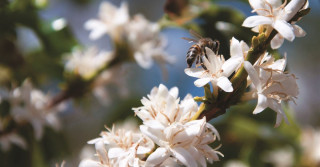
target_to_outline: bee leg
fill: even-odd
[[[217,40],[213,41],[215,42],[215,46],[213,51],[214,51],[217,56],[220,46],[220,42]]]
[[[204,59],[200,58],[200,63],[204,70],[207,70],[206,66],[204,65],[203,60]]]
[[[200,66],[199,65],[200,59],[199,61],[200,57],[198,55],[196,58],[196,67]]]

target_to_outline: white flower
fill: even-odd
[[[219,160],[218,154],[222,154],[211,147],[207,144],[214,142],[217,134],[213,135],[212,133],[218,132],[206,122],[205,118],[200,120],[194,120],[189,122],[183,123],[179,122],[175,122],[170,125],[166,127],[161,125],[154,120],[152,124],[142,125],[140,126],[140,130],[154,141],[159,147],[150,155],[146,161],[146,166],[153,166],[160,165],[164,162],[169,158],[172,157],[177,159],[179,163],[189,167],[195,167],[199,164],[202,166],[206,166],[206,159],[211,163]],[[213,128],[212,132],[210,128]]]
[[[46,109],[46,108],[50,101],[50,98],[46,95],[45,95],[39,90],[33,88],[30,80],[25,80],[21,87],[15,88],[10,94],[8,99],[11,105],[11,114],[16,122],[21,123],[25,122],[29,122],[33,126],[36,139],[40,139],[43,135],[44,125],[48,125],[57,130],[60,126],[59,120],[56,116],[56,109]]]
[[[284,118],[287,123],[288,123],[287,117],[283,111],[281,106],[281,102],[291,100],[298,95],[298,89],[295,76],[291,74],[287,74],[282,72],[283,68],[283,61],[278,61],[281,63],[273,63],[279,66],[273,65],[266,65],[255,69],[247,60],[244,64],[244,68],[245,68],[252,82],[258,97],[258,103],[253,113],[256,114],[261,112],[268,107],[277,112],[277,118],[276,122],[275,127],[278,127]]]
[[[3,132],[3,121],[0,117],[0,149],[4,151],[5,152],[11,149],[11,144],[14,144],[24,149],[28,148],[27,147],[27,145],[24,139],[20,136],[14,132]]]
[[[219,137],[216,129],[211,125],[206,122],[205,118],[191,121],[191,119],[198,110],[198,105],[193,99],[191,95],[187,95],[179,105],[178,89],[175,87],[168,90],[164,85],[160,84],[159,88],[157,87],[153,88],[147,98],[144,97],[141,101],[143,106],[138,108],[134,108],[135,113],[142,119],[143,123],[140,127],[141,132],[149,137],[159,146],[148,158],[146,162],[146,166],[164,165],[170,162],[174,164],[175,160],[187,166],[197,166],[197,164],[201,164],[202,166],[206,166],[206,159],[211,163],[219,159],[217,154],[221,154],[207,145],[215,141],[216,136]]]
[[[254,12],[255,12],[259,15],[255,16],[250,16],[243,22],[243,26],[248,27],[266,26],[268,29],[273,28],[277,30],[279,34],[272,40],[271,44],[272,48],[279,48],[282,44],[284,38],[290,41],[294,40],[295,36],[300,37],[305,35],[305,33],[299,26],[288,23],[293,17],[297,12],[303,8],[307,8],[307,0],[293,0],[289,2],[291,3],[286,4],[287,1],[281,5],[282,1],[280,0],[248,0]]]
[[[290,167],[294,166],[294,151],[292,147],[288,146],[285,146],[287,147],[280,148],[267,152],[265,156],[263,157],[264,161],[272,164],[276,167]]]
[[[174,57],[170,56],[165,52],[165,48],[167,43],[165,38],[160,35],[160,28],[157,23],[153,23],[147,20],[143,15],[139,14],[136,15],[131,18],[129,17],[127,3],[123,3],[119,9],[107,2],[101,4],[100,16],[100,20],[89,20],[86,24],[87,29],[92,29],[93,31],[90,35],[91,39],[95,39],[99,37],[104,33],[108,33],[115,42],[123,42],[129,45],[128,49],[132,51],[134,58],[139,65],[140,66],[145,69],[149,69],[153,65],[153,61],[156,61],[161,67],[164,72],[164,75],[166,75],[164,65],[168,63],[172,63],[175,61]]]
[[[231,39],[230,46],[230,56],[231,56],[229,61],[226,62],[231,63],[229,62],[234,63],[235,60],[236,62],[237,60],[239,65],[237,67],[237,71],[241,66],[244,61],[245,61],[247,54],[249,50],[249,46],[243,41],[239,41],[235,38],[234,37]],[[233,61],[231,61],[232,59]]]
[[[139,166],[144,163],[141,159],[145,158],[147,154],[151,152],[154,147],[154,143],[151,140],[141,133],[129,130],[112,128],[112,130],[106,131],[101,133],[101,137],[92,140],[87,143],[91,144],[95,144],[97,153],[101,162],[95,162],[95,163],[101,166],[105,165],[106,166],[112,165],[124,167],[129,166]],[[80,166],[86,163],[94,163],[93,160],[86,160],[80,164]]]
[[[127,3],[123,2],[120,7],[121,8],[118,8],[110,3],[111,2],[102,2],[100,6],[99,15],[99,19],[92,19],[88,20],[85,24],[85,28],[91,31],[90,35],[90,39],[95,40],[99,38],[103,35],[108,33],[110,35],[116,38],[117,38],[121,35],[122,31],[122,30],[129,20],[129,16],[128,7]]]
[[[167,63],[172,63],[176,60],[170,56],[164,51],[166,46],[166,39],[160,35],[160,28],[158,24],[150,22],[142,15],[138,14],[139,15],[135,15],[126,28],[128,36],[128,40],[131,46],[134,51],[134,57],[137,62],[142,68],[149,69],[152,65],[155,59],[160,65]]]
[[[215,55],[215,54],[211,49],[207,48],[206,47],[206,51],[208,58],[208,59],[204,56],[202,56],[203,62],[207,69],[208,70],[206,70],[202,68],[187,68],[184,70],[186,74],[190,76],[199,78],[194,83],[197,87],[201,87],[205,85],[209,82],[211,82],[215,90],[217,86],[219,87],[223,90],[227,92],[232,92],[233,90],[232,84],[229,80],[228,77],[235,71],[239,64],[239,60],[237,59],[232,59],[232,58],[225,62],[223,55]]]
[[[97,151],[96,157],[97,155],[97,160],[89,159],[85,159],[80,162],[79,167],[112,167],[117,165],[108,159],[108,153],[103,142],[102,141],[98,141],[95,145],[96,153]]]
[[[300,144],[302,148],[303,153],[303,157],[305,164],[307,164],[311,166],[318,166],[316,165],[320,164],[320,142],[319,144],[320,138],[320,129],[318,128],[308,127],[302,129],[302,135],[300,139]]]
[[[113,57],[113,53],[111,52],[107,52],[101,51],[99,54],[97,49],[92,47],[84,51],[76,50],[71,53],[66,59],[67,59],[65,66],[66,71],[77,74],[84,78],[85,79],[89,79],[92,77],[110,61]]]
[[[282,35],[278,34],[271,40],[271,47],[272,49],[276,49],[280,48],[284,41],[284,37]],[[306,33],[300,26],[293,24],[292,26],[294,30],[294,33],[295,37],[303,37],[307,34]]]
[[[159,87],[154,87],[151,92],[146,99],[144,96],[141,102],[143,105],[142,107],[134,108],[135,114],[146,124],[151,121],[155,121],[159,122],[163,126],[167,126],[175,122],[179,122],[184,123],[190,121],[193,115],[197,112],[198,106],[191,95],[187,95],[181,102],[181,104],[179,104],[180,99],[178,97],[178,88],[174,87],[169,90],[164,85],[160,84]]]

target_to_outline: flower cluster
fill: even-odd
[[[16,88],[9,93],[8,99],[11,105],[11,113],[15,121],[19,123],[28,122],[33,126],[35,133],[36,139],[40,139],[43,135],[44,125],[47,125],[55,129],[59,129],[60,125],[59,121],[57,117],[57,108],[47,109],[48,103],[49,105],[50,97],[42,93],[40,90],[34,89],[30,81],[31,80],[25,80],[21,87]]]
[[[236,74],[242,66],[246,70],[249,76],[247,82],[247,86],[250,86],[251,90],[249,92],[245,93],[243,99],[254,98],[258,98],[258,103],[253,113],[256,114],[261,112],[265,109],[269,107],[277,113],[277,117],[275,126],[278,127],[284,118],[288,124],[288,120],[281,106],[282,101],[294,101],[298,94],[298,88],[295,75],[289,73],[285,71],[286,65],[286,56],[282,59],[275,60],[275,58],[264,50],[262,55],[258,55],[258,60],[252,65],[248,60],[248,53],[254,49],[249,47],[244,41],[239,41],[233,37],[230,44],[230,58],[225,61],[223,55],[217,55],[210,49],[207,47],[201,58],[206,69],[196,67],[194,68],[186,68],[185,73],[190,76],[200,78],[193,83],[198,87],[204,86],[208,83],[211,82],[213,89],[213,94],[215,98],[217,98],[219,88],[226,92],[234,92],[234,84],[240,84],[238,83],[232,83],[229,79],[232,74]],[[249,0],[249,2],[253,8],[260,16],[250,16],[244,21],[243,26],[250,27],[259,27],[260,33],[264,33],[264,35],[270,35],[272,30],[275,29],[278,33],[271,41],[271,47],[276,48],[280,47],[283,41],[279,41],[280,38],[285,38],[291,41],[293,40],[295,36],[301,36],[305,35],[304,31],[294,23],[301,18],[296,19],[296,14],[302,10],[305,10],[308,6],[308,1],[304,0],[292,0],[287,5],[286,1],[283,5],[281,0],[275,0],[271,1],[267,0]]]
[[[10,150],[12,144],[14,144],[20,147],[21,148],[26,149],[27,147],[27,145],[24,139],[19,135],[15,132],[8,132],[10,133],[1,134],[0,137],[0,146],[1,150],[6,151]],[[4,121],[0,120],[0,132],[4,130],[3,127],[3,122]]]
[[[21,86],[16,88],[11,91],[3,91],[1,99],[3,103],[3,101],[7,101],[10,105],[10,117],[0,118],[0,131],[4,131],[4,123],[8,124],[8,119],[12,118],[15,123],[22,125],[26,123],[30,123],[34,130],[35,139],[40,140],[43,135],[44,131],[44,126],[49,126],[57,131],[60,127],[60,123],[57,117],[57,113],[59,110],[59,108],[54,108],[48,109],[47,107],[51,98],[47,95],[43,94],[40,90],[34,89],[30,81],[31,80],[26,79]],[[10,148],[10,143],[14,143],[22,148],[26,148],[26,144],[22,137],[15,133],[15,130],[0,135],[0,142],[2,146],[2,149],[7,150]]]
[[[101,132],[101,137],[92,140],[87,143],[91,144],[95,144],[96,149],[99,162],[91,159],[83,160],[79,166],[81,167],[92,166],[98,166],[96,167],[103,166],[141,166],[145,163],[140,159],[144,159],[147,155],[147,154],[151,152],[154,147],[154,143],[147,137],[141,133],[136,130],[117,129],[113,127],[112,129],[108,129],[108,131]]]
[[[219,160],[219,155],[223,156],[218,150],[208,146],[220,138],[218,132],[211,124],[207,123],[206,115],[198,111],[204,111],[213,106],[228,108],[222,105],[227,104],[226,100],[221,104],[214,104],[225,97],[231,98],[238,93],[242,99],[257,99],[257,105],[252,113],[257,114],[269,107],[277,113],[276,127],[280,125],[283,119],[288,123],[288,119],[281,106],[283,101],[293,101],[298,95],[298,88],[295,75],[286,72],[287,57],[277,59],[266,51],[267,46],[260,47],[259,41],[265,45],[271,44],[271,48],[279,48],[282,43],[280,38],[285,38],[291,41],[296,37],[305,35],[303,30],[295,25],[297,12],[308,8],[308,2],[301,0],[293,0],[288,3],[284,3],[280,0],[264,0],[250,1],[251,5],[260,16],[251,16],[244,21],[243,26],[259,29],[260,35],[252,39],[257,41],[250,48],[244,41],[240,41],[233,37],[230,42],[230,58],[227,60],[221,55],[207,47],[201,55],[201,66],[190,68],[184,70],[187,75],[198,78],[194,83],[198,87],[205,87],[205,98],[195,98],[204,103],[199,107],[190,94],[183,99],[178,98],[178,88],[174,87],[170,89],[161,84],[153,88],[149,94],[141,100],[142,106],[133,108],[134,113],[143,121],[138,130],[112,129],[101,133],[101,137],[91,140],[88,144],[95,144],[98,160],[87,159],[80,163],[80,167],[93,166],[170,166],[181,165],[194,167],[199,166],[206,166],[207,162],[212,163]],[[92,37],[98,38],[105,33],[111,33],[112,38],[125,38],[135,52],[134,57],[142,67],[149,68],[150,58],[154,58],[154,52],[162,53],[161,49],[157,50],[158,42],[162,43],[160,38],[157,38],[158,28],[155,24],[151,24],[139,14],[130,19],[126,5],[122,4],[119,10],[109,4],[102,4],[103,8],[111,8],[108,15],[101,11],[100,20],[92,20],[86,23],[86,27],[92,30]],[[243,77],[237,81],[244,83],[233,82],[231,77]],[[97,25],[106,25],[104,29],[96,29]],[[211,82],[213,92],[211,97],[211,89],[207,89]],[[113,15],[120,18],[116,21],[112,19]],[[114,26],[106,26],[110,22],[114,22]],[[252,60],[253,55],[257,57]],[[241,86],[243,91],[239,91]],[[219,93],[223,94],[222,98]]]
[[[287,4],[286,0],[283,4],[281,0],[248,0],[254,12],[255,12],[259,15],[255,16],[250,16],[243,22],[243,26],[248,27],[258,27],[253,29],[255,31],[260,28],[262,29],[265,28],[269,33],[273,29],[277,30],[279,34],[276,35],[271,42],[271,47],[274,49],[280,48],[285,38],[290,41],[293,41],[295,37],[302,37],[306,35],[305,31],[302,28],[295,24],[296,21],[290,20],[295,16],[298,11],[308,8],[308,4],[309,4],[307,0],[292,0]]]
[[[108,34],[116,42],[126,42],[129,46],[130,50],[132,50],[134,58],[139,65],[143,68],[148,69],[152,66],[154,60],[158,62],[162,66],[168,63],[174,63],[174,58],[170,56],[164,51],[166,44],[165,38],[160,35],[160,28],[158,24],[149,22],[143,15],[139,14],[135,15],[131,18],[130,17],[127,4],[124,1],[119,8],[108,2],[103,2],[100,6],[99,19],[91,19],[85,23],[85,28],[91,31],[90,35],[90,39],[95,40],[101,38],[104,34]]]
[[[267,54],[260,59],[257,63],[254,68],[247,60],[244,64],[244,67],[248,73],[253,85],[252,93],[258,98],[258,103],[253,113],[256,114],[261,112],[268,107],[277,112],[277,118],[275,126],[278,127],[283,119],[288,123],[286,116],[281,107],[281,102],[284,101],[293,100],[293,98],[297,97],[298,93],[298,87],[296,83],[296,77],[292,74],[285,73],[283,72],[285,68],[286,64],[286,58],[275,61],[274,62],[274,58]]]
[[[110,104],[110,95],[105,87],[107,85],[117,85],[120,91],[120,95],[124,97],[128,95],[128,89],[126,85],[125,86],[126,74],[125,75],[126,70],[125,67],[120,65],[114,66],[110,68],[106,68],[110,63],[115,56],[113,52],[98,51],[94,46],[83,51],[78,50],[74,50],[71,54],[66,55],[65,69],[65,73],[78,76],[85,80],[90,80],[94,79],[93,83],[91,87],[94,95],[99,100],[101,104],[106,105]],[[115,77],[120,74],[123,77]]]
[[[198,105],[193,99],[191,95],[187,95],[180,103],[178,96],[178,89],[175,87],[169,90],[162,84],[158,87],[153,88],[147,98],[144,97],[141,101],[143,106],[133,109],[137,116],[142,119],[143,123],[140,127],[140,132],[130,131],[122,129],[115,130],[114,128],[108,132],[102,132],[101,137],[87,142],[90,144],[95,144],[97,153],[100,161],[90,160],[83,160],[80,164],[81,167],[92,166],[110,166],[114,165],[119,166],[171,166],[179,164],[187,166],[195,167],[199,165],[206,166],[206,161],[212,162],[220,160],[218,155],[223,155],[208,145],[220,138],[218,132],[211,124],[207,123],[205,118],[198,120],[191,120],[198,109]]]
[[[89,79],[93,77],[96,73],[108,64],[113,57],[114,56],[112,52],[107,52],[101,51],[99,54],[97,48],[92,47],[84,51],[77,50],[73,51],[70,55],[66,56],[66,60],[65,67],[66,72],[75,74],[80,76],[85,79]]]

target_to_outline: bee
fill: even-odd
[[[219,49],[220,43],[218,40],[213,40],[210,38],[204,38],[193,30],[189,30],[190,34],[197,39],[187,38],[183,37],[182,39],[188,40],[188,41],[196,43],[191,46],[188,51],[186,57],[188,68],[192,68],[191,67],[195,60],[196,61],[195,65],[197,67],[201,65],[205,70],[207,70],[206,66],[205,66],[201,57],[203,54],[208,58],[206,52],[205,47],[207,47],[211,49],[215,54],[217,54]]]

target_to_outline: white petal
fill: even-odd
[[[197,167],[197,165],[196,160],[192,157],[188,151],[183,148],[179,147],[178,148],[174,148],[172,151],[174,155],[174,157],[175,157],[183,164],[188,167]]]
[[[268,107],[268,100],[266,96],[261,94],[258,94],[258,103],[256,107],[253,112],[253,114],[257,114],[261,112]]]
[[[293,41],[295,37],[294,33],[294,29],[293,28],[290,24],[283,20],[276,20],[273,26],[281,35],[282,36],[286,39],[290,41]]]
[[[103,163],[107,163],[108,161],[107,153],[104,143],[102,141],[98,141],[100,142],[95,143],[95,149],[96,149],[98,156],[99,154],[100,159]]]
[[[186,68],[184,71],[188,76],[195,77],[199,78],[204,75],[205,71],[204,69],[200,68]]]
[[[209,61],[205,63],[208,63],[204,65],[209,66],[211,65],[209,64],[213,64],[213,66],[216,61],[216,59],[217,55],[210,49],[211,48],[205,47],[206,52],[208,56],[208,59],[204,58],[203,61],[207,60]]]
[[[87,143],[90,144],[94,144],[100,141],[104,141],[103,140],[100,136],[99,138],[96,138],[88,141]]]
[[[249,50],[250,49],[248,45],[249,44],[247,44],[243,41],[241,41],[240,44],[242,48],[242,51],[245,52]]]
[[[277,34],[271,41],[271,47],[272,49],[276,49],[280,48],[284,41],[284,38],[279,34]]]
[[[14,134],[10,134],[10,141],[15,144],[19,146],[24,149],[25,149],[27,148],[27,144],[23,138],[18,135],[13,133]]]
[[[206,123],[207,128],[208,128],[217,136],[218,140],[220,140],[220,136],[217,130],[214,126],[209,123]]]
[[[220,88],[226,92],[232,92],[233,90],[232,84],[227,77],[223,76],[221,77],[219,77],[217,83],[217,84]]]
[[[249,76],[255,87],[259,90],[261,89],[261,84],[259,78],[259,76],[257,72],[253,67],[250,62],[246,61],[244,63],[244,67],[246,70]]]
[[[264,16],[251,16],[247,18],[246,18],[243,23],[242,26],[252,28],[250,27],[255,27],[259,25],[270,24],[272,24],[272,19]]]
[[[259,9],[268,9],[266,10],[270,9],[266,7],[266,5],[265,1],[261,0],[249,0],[250,5],[254,10]],[[267,11],[261,10],[257,10],[256,12],[260,15],[264,15],[266,12]]]
[[[236,38],[232,37],[230,47],[230,54],[232,57],[235,56],[243,57],[242,47],[240,43]]]
[[[107,33],[108,29],[106,25],[102,22],[98,20],[90,20],[86,22],[84,26],[86,29],[91,30],[91,32],[89,36],[90,39],[92,40],[96,40],[100,38],[100,37],[106,33]]]
[[[163,130],[165,128],[159,121],[155,120],[147,120],[149,121],[144,121],[143,124],[153,129]]]
[[[169,94],[175,98],[175,99],[178,98],[179,91],[177,87],[174,87],[169,90]]]
[[[272,70],[284,71],[286,66],[286,61],[287,63],[286,55],[283,59],[279,59],[269,66],[269,68],[274,69]]]
[[[280,7],[282,5],[282,1],[280,0],[267,0],[267,2],[273,6],[273,9]]]
[[[187,150],[191,155],[193,158],[197,160],[198,164],[200,164],[200,166],[205,167],[207,166],[207,163],[205,157],[198,149],[193,146],[190,146]]]
[[[276,123],[274,127],[279,127],[283,119],[283,115],[279,113],[277,113],[276,119]]]
[[[296,37],[303,37],[307,34],[306,33],[300,26],[296,25],[292,25],[294,29],[294,33]]]
[[[207,78],[202,78],[198,79],[194,82],[195,86],[200,87],[202,87],[212,80],[211,78],[205,77]]]
[[[158,148],[151,154],[149,156],[146,161],[146,166],[155,166],[161,164],[163,162],[168,158],[169,158],[170,154],[168,153],[167,149],[160,147]]]
[[[158,92],[157,96],[166,98],[167,96],[168,98],[169,91],[167,87],[165,85],[161,84],[160,83],[158,90],[157,94]]]
[[[82,160],[79,165],[79,167],[101,167],[101,164],[98,162],[93,160],[87,159],[86,160]]]
[[[110,148],[108,151],[108,157],[111,158],[116,158],[120,156],[123,156],[123,154],[129,154],[127,153],[123,150],[124,149],[118,148],[114,147],[116,148]]]
[[[287,117],[282,108],[281,103],[279,103],[275,100],[273,100],[269,102],[269,107],[276,112],[277,112],[277,119],[275,127],[279,126],[283,118],[284,118],[286,123],[289,124],[288,118]],[[278,115],[279,113],[279,117]]]
[[[162,144],[160,143],[160,139],[161,141],[164,137],[162,131],[158,130],[154,130],[150,128],[149,127],[144,125],[140,125],[140,129],[141,133],[142,133],[147,136],[155,143],[158,145]]]
[[[35,137],[37,140],[40,140],[43,134],[43,125],[40,120],[36,119],[32,119],[34,120],[31,120],[31,123],[34,129]]]
[[[187,133],[187,136],[191,137],[195,137],[200,135],[201,134],[206,122],[205,118],[203,119],[197,120],[193,120],[188,122],[183,126],[185,126],[185,130],[184,131],[186,135]],[[177,136],[180,134],[176,135]],[[183,134],[182,132],[181,134]]]
[[[288,21],[302,8],[306,1],[307,0],[291,0],[290,3],[289,3],[285,6],[284,10],[286,13],[285,17],[283,18],[287,21]]]
[[[129,17],[128,6],[126,2],[123,2],[120,7],[116,14],[115,18],[116,22],[115,23],[119,25],[122,24],[126,23],[129,19]]]
[[[229,77],[237,68],[238,67],[239,67],[244,60],[244,58],[242,57],[232,57],[230,58],[222,65],[223,75],[227,77]]]
[[[277,113],[277,115],[275,127],[281,126],[280,125],[284,117],[286,123],[289,124],[288,120],[284,112],[283,112],[281,104],[279,103],[275,100],[271,100],[269,103],[269,107]]]
[[[140,66],[145,69],[149,69],[152,65],[153,64],[153,60],[152,60],[151,56],[144,54],[140,52],[135,52],[134,57],[139,66]]]

